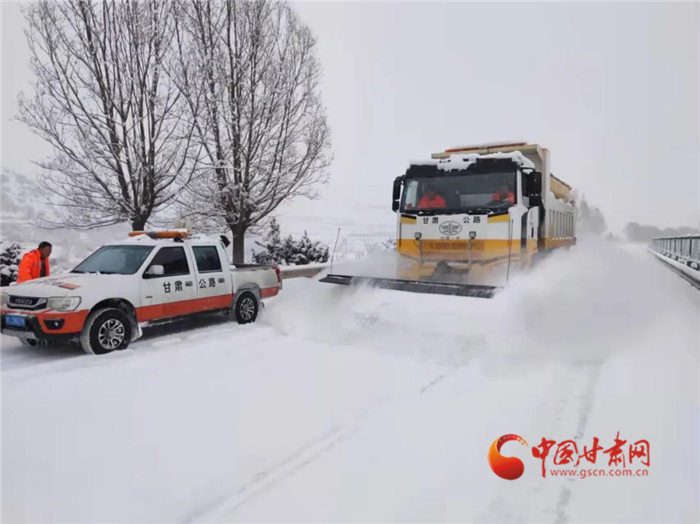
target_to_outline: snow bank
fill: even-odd
[[[579,239],[579,244],[566,251],[555,252],[531,271],[513,278],[506,292],[496,298],[495,302],[502,308],[503,316],[509,319],[507,332],[522,334],[508,344],[501,345],[516,351],[527,350],[528,354],[545,354],[557,358],[598,358],[607,356],[612,351],[636,348],[630,343],[643,341],[664,311],[659,311],[659,301],[670,302],[667,291],[658,281],[650,281],[647,264],[640,264],[640,258],[595,237]]]
[[[569,250],[555,253],[531,271],[512,277],[505,290],[491,300],[431,295],[416,295],[363,287],[355,288],[303,282],[304,291],[284,293],[269,309],[268,322],[285,332],[327,341],[340,334],[352,341],[358,337],[371,343],[388,338],[392,346],[410,348],[421,331],[428,338],[434,334],[450,335],[456,351],[464,347],[463,340],[489,340],[489,354],[528,360],[540,358],[571,361],[601,359],[613,352],[624,349],[620,341],[630,342],[630,335],[643,340],[659,314],[657,300],[646,300],[649,293],[664,294],[664,289],[656,289],[655,282],[645,283],[648,268],[639,266],[638,258],[610,244],[590,238]],[[394,278],[398,256],[392,251],[386,251],[356,264],[335,264],[334,273]],[[435,351],[443,354],[447,348],[443,345]],[[473,350],[478,344],[468,344]]]

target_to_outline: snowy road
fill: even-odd
[[[246,326],[210,321],[206,327],[145,337],[126,352],[91,358],[71,349],[25,349],[9,338],[2,338],[2,484],[4,521],[102,522],[329,521],[638,522],[690,522],[699,520],[698,497],[700,294],[641,249],[591,244],[554,256],[493,300],[427,296],[372,289],[355,290],[308,281],[289,281],[282,295],[270,303],[258,325]],[[515,432],[535,447],[544,436],[557,442],[568,439],[590,447],[595,436],[607,450],[618,433],[630,443],[645,438],[650,444],[649,476],[636,478],[541,478],[541,463],[525,448],[507,443],[503,454],[522,458],[525,474],[512,483],[494,475],[485,457],[490,446],[499,436]]]

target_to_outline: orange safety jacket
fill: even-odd
[[[498,201],[508,199],[511,203],[515,203],[515,197],[513,193],[509,191],[505,194],[505,195],[498,190],[499,191],[496,191],[492,197],[492,201]]]
[[[434,198],[431,200],[428,195],[424,195],[421,199],[418,204],[418,209],[442,208],[446,208],[446,202],[442,196],[436,194]]]
[[[41,277],[42,261],[41,255],[38,249],[27,252],[22,258],[19,266],[17,283],[36,279]],[[45,259],[46,276],[50,276],[50,269],[49,260]]]

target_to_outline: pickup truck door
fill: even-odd
[[[188,314],[197,311],[197,291],[185,248],[181,246],[169,246],[160,248],[145,268],[141,280],[141,304],[137,316],[139,321],[155,320]],[[147,276],[148,269],[155,265],[162,265],[165,273],[161,276]]]
[[[218,247],[214,245],[199,245],[193,244],[191,247],[195,264],[197,295],[202,310],[223,309],[231,306],[233,296],[230,270],[227,264],[225,253],[221,253]]]

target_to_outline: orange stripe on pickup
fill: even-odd
[[[275,296],[279,293],[279,287],[273,287],[269,288],[265,288],[261,290],[261,298],[269,298]]]
[[[141,322],[180,316],[217,309],[224,309],[230,307],[234,294],[226,294],[217,296],[167,303],[158,304],[136,308],[137,320]]]
[[[170,303],[158,304],[136,308],[137,318],[138,322],[143,322],[181,316],[218,309],[225,309],[231,307],[235,294],[228,294],[211,297],[195,299]],[[263,288],[260,292],[261,298],[269,298],[275,296],[279,293],[279,287]]]

